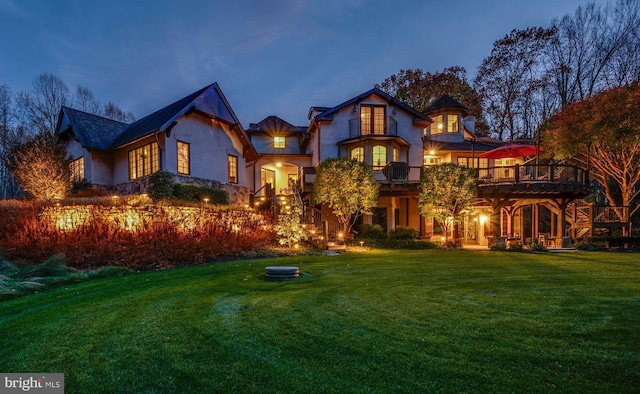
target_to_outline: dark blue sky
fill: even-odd
[[[553,18],[559,18],[585,4],[584,0],[460,0],[456,1],[350,0],[216,0],[203,1],[175,0],[113,0],[103,1],[69,0],[0,0],[0,81],[16,91],[29,88],[32,80],[43,71],[62,77],[72,89],[78,84],[89,87],[99,99],[113,101],[139,118],[212,82],[218,82],[245,127],[270,115],[277,115],[294,124],[306,125],[309,106],[334,106],[369,89],[400,69],[419,68],[433,72],[455,65],[464,66],[471,81],[485,56],[489,55],[494,41],[508,34],[512,29],[539,26],[548,27]]]

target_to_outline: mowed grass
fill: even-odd
[[[64,372],[66,393],[136,392],[169,393],[250,392],[255,393],[284,392],[344,393],[353,392],[638,392],[640,388],[640,254],[590,253],[537,254],[469,251],[371,251],[336,256],[317,256],[226,262],[205,266],[100,279],[0,302],[0,372]],[[265,280],[264,267],[271,265],[298,265],[303,273],[299,280]]]

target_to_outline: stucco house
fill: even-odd
[[[375,87],[332,107],[311,107],[308,113],[308,125],[293,125],[277,116],[270,116],[244,129],[218,85],[213,83],[131,124],[121,123],[66,107],[61,108],[57,131],[74,160],[71,167],[74,180],[85,178],[97,186],[119,194],[141,193],[147,188],[149,175],[159,170],[171,172],[178,182],[204,184],[228,190],[233,203],[260,206],[265,202],[277,204],[277,197],[291,181],[296,181],[301,198],[305,204],[304,219],[318,229],[323,226],[324,243],[337,236],[337,225],[331,233],[326,228],[335,218],[327,207],[314,203],[313,191],[316,166],[325,158],[346,157],[369,163],[380,186],[378,201],[372,215],[364,216],[360,224],[378,224],[388,231],[402,225],[419,230],[421,236],[439,239],[443,236],[440,224],[421,215],[418,205],[420,177],[424,167],[450,162],[478,169],[478,199],[463,221],[455,226],[453,237],[467,244],[488,245],[500,238],[522,241],[542,237],[558,240],[570,231],[575,235],[594,228],[594,215],[589,213],[585,223],[585,212],[573,202],[588,194],[586,171],[577,167],[552,164],[539,165],[532,155],[501,156],[492,153],[506,143],[475,135],[475,117],[468,115],[468,110],[451,96],[443,95],[421,113]]]
[[[154,112],[131,124],[122,123],[66,107],[61,108],[56,131],[74,160],[71,165],[72,179],[77,180],[84,178],[97,186],[114,193],[127,194],[143,192],[148,185],[148,175],[160,170],[172,173],[177,182],[202,184],[224,189],[229,192],[231,201],[237,204],[248,203],[250,193],[245,171],[246,163],[256,160],[258,156],[241,124],[217,83],[213,83]]]

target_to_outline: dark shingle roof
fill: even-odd
[[[57,131],[62,134],[68,130],[73,131],[81,145],[86,148],[90,148],[108,151],[112,150],[158,131],[165,131],[171,128],[178,118],[191,111],[229,125],[232,132],[236,134],[243,146],[245,156],[250,160],[258,159],[254,148],[250,143],[247,135],[223,94],[217,83],[213,83],[129,125],[98,116],[85,113],[65,107],[62,108]],[[65,115],[68,120],[69,128],[62,124]]]
[[[426,108],[422,113],[428,114],[431,112],[438,110],[451,109],[462,110],[465,114],[468,113],[468,109],[463,105],[451,96],[445,94],[439,98]]]
[[[62,107],[61,112],[61,117],[66,116],[70,123],[70,128],[82,146],[88,149],[105,150],[109,150],[118,136],[130,125],[99,116],[80,111],[69,107]],[[66,132],[68,129],[58,131],[61,133]]]
[[[346,107],[359,102],[370,95],[375,94],[412,114],[416,117],[425,120],[429,120],[428,116],[418,111],[404,103],[389,95],[383,91],[377,88],[374,88],[334,107],[328,109],[316,116],[317,120],[331,120],[334,113]]]
[[[205,91],[213,85],[209,85],[205,87],[145,117],[131,124],[127,129],[115,142],[114,147],[128,143],[145,136],[153,132],[161,129],[169,121],[179,113],[186,109],[185,107]]]
[[[462,142],[449,142],[439,141],[427,139],[425,142],[425,146],[431,145],[435,147],[439,150],[466,151],[470,151],[474,150],[477,152],[482,152],[491,150],[505,144],[505,142],[499,141],[486,141],[478,140],[474,141],[466,140]]]
[[[307,128],[306,126],[295,126],[276,116],[269,116],[259,122],[254,124],[250,124],[250,126],[247,130],[248,133],[255,132],[273,131],[277,132],[305,133]]]

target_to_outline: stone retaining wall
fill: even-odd
[[[230,205],[239,206],[244,206],[249,204],[250,192],[249,188],[244,186],[220,182],[219,181],[173,174],[174,182],[182,184],[196,184],[224,190],[228,192]],[[95,188],[103,191],[109,194],[122,195],[135,195],[145,193],[149,185],[149,176],[144,177],[121,184],[113,186],[98,185],[94,185]]]

